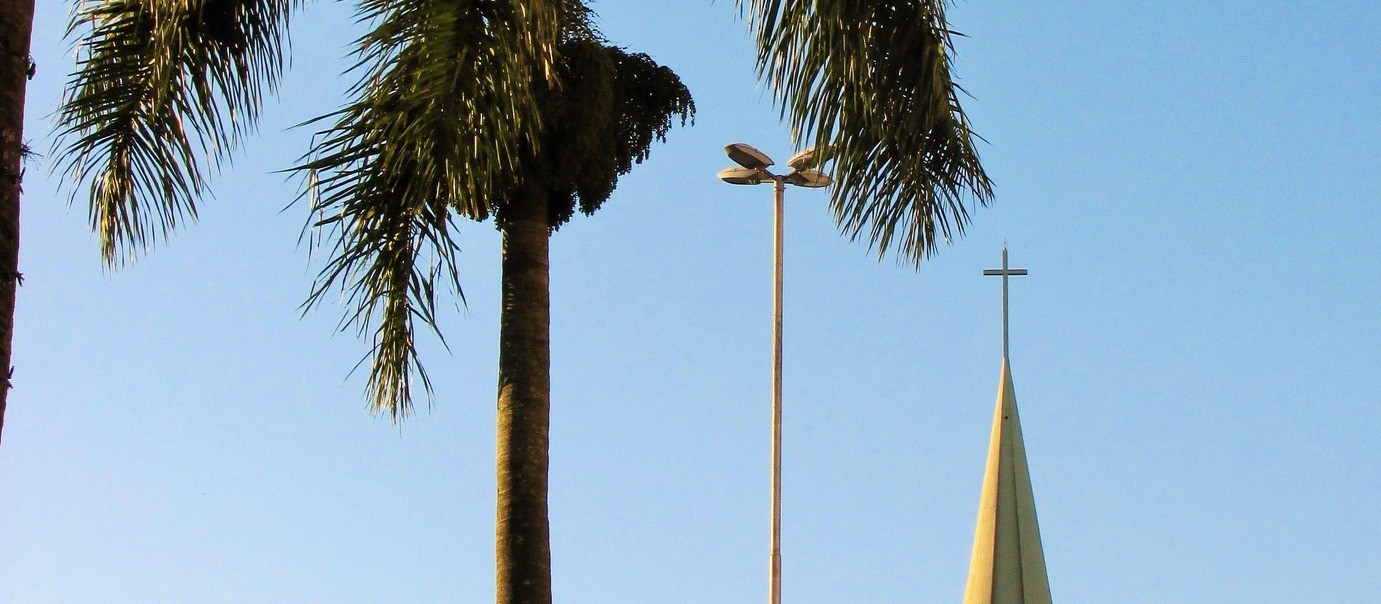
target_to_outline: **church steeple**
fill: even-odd
[[[1019,419],[1007,352],[1007,276],[1027,274],[1025,269],[1007,269],[1007,251],[1003,249],[1003,269],[984,270],[985,274],[1003,276],[1004,320],[1004,355],[972,554],[964,604],[1052,604],[1025,450]]]

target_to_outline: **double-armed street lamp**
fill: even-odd
[[[783,175],[774,174],[766,169],[773,165],[773,161],[755,148],[743,143],[735,143],[725,147],[726,154],[741,167],[726,168],[717,174],[720,179],[730,184],[747,185],[771,183],[775,185],[774,252],[773,380],[772,387],[773,395],[771,521],[771,546],[769,604],[781,604],[780,514],[781,486],[782,344],[783,244],[784,194],[786,184],[810,188],[820,188],[830,185],[833,180],[814,167],[821,163],[823,154],[812,148],[793,156],[788,162],[791,171]]]

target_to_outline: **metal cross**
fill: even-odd
[[[1001,276],[1003,287],[1003,358],[1008,360],[1009,346],[1009,325],[1008,276],[1023,276],[1028,274],[1027,269],[1008,269],[1008,252],[1005,244],[1002,253],[1002,269],[985,269],[982,273],[986,276]]]

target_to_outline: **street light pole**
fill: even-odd
[[[785,175],[772,174],[766,168],[772,165],[771,159],[752,147],[742,143],[735,143],[724,148],[730,158],[742,167],[723,170],[717,175],[727,183],[745,185],[774,183],[774,288],[773,299],[772,450],[771,483],[771,548],[769,590],[769,604],[781,604],[781,477],[782,443],[783,293],[784,204],[785,184],[790,184],[810,188],[827,187],[831,182],[830,178],[815,168],[824,155],[811,149],[796,155],[787,163],[793,170]]]
[[[774,264],[773,376],[772,388],[773,392],[772,463],[771,559],[769,604],[781,604],[781,488],[782,428],[783,312],[783,297],[784,201],[785,181],[782,176],[775,177]]]

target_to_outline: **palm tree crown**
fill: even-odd
[[[334,245],[308,304],[319,304],[336,287],[343,288],[353,310],[344,323],[362,332],[374,328],[368,395],[372,409],[400,420],[411,409],[413,376],[429,392],[429,379],[420,364],[414,342],[413,318],[433,326],[438,280],[460,292],[454,260],[457,247],[449,226],[454,217],[505,222],[507,206],[523,183],[540,183],[547,196],[548,222],[553,231],[579,211],[588,214],[595,212],[614,190],[617,178],[648,157],[653,140],[662,140],[678,117],[684,124],[694,113],[694,103],[679,77],[644,54],[632,54],[605,41],[590,23],[591,13],[583,5],[565,6],[553,77],[534,91],[536,129],[490,174],[507,176],[481,188],[449,188],[438,191],[434,147],[438,142],[462,137],[468,126],[418,129],[409,115],[393,116],[403,102],[390,97],[398,87],[370,71],[355,89],[361,100],[332,116],[338,121],[318,135],[322,143],[298,169],[309,174],[315,212],[325,217],[315,224]],[[397,124],[396,131],[379,132],[378,123]],[[456,159],[451,168],[466,166]]]

